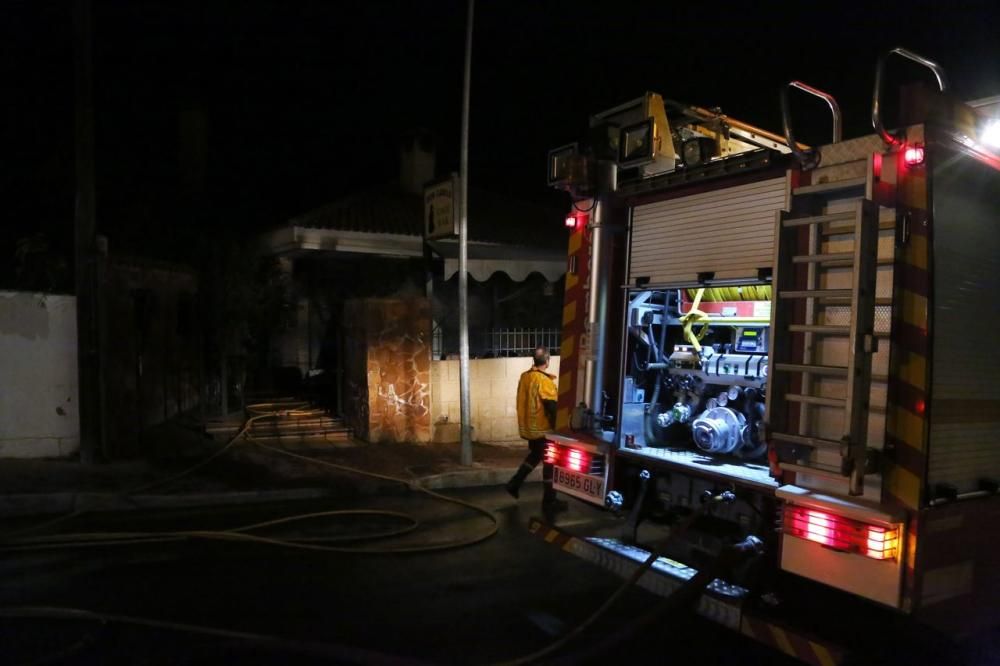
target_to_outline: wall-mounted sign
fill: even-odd
[[[430,240],[454,237],[458,235],[460,187],[457,174],[451,174],[448,178],[437,181],[424,188],[424,205],[425,239]]]

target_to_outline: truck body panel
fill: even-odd
[[[584,501],[629,514],[620,538],[591,537],[585,549],[635,555],[643,519],[664,527],[664,558],[695,570],[743,535],[759,535],[768,551],[756,570],[732,572],[725,584],[757,592],[739,597],[740,627],[816,624],[763,609],[762,597],[786,598],[788,608],[807,608],[816,598],[828,599],[840,615],[903,614],[959,634],[996,621],[1000,593],[1000,496],[1000,348],[981,335],[1000,327],[1000,158],[975,142],[974,115],[965,107],[935,97],[925,101],[909,92],[908,125],[888,147],[877,134],[819,147],[817,162],[804,168],[772,144],[725,144],[724,118],[694,107],[647,124],[672,130],[676,154],[658,143],[654,165],[621,170],[595,188],[574,180],[587,193],[573,205],[577,224],[570,236],[559,413],[551,461],[572,474],[557,477],[557,488]],[[730,501],[711,508],[679,539],[670,539],[670,527],[727,491]],[[646,109],[660,97],[647,95],[642,104],[624,105],[591,121],[600,136],[620,109]],[[615,151],[594,149],[593,158],[606,168]],[[825,622],[828,638],[852,623]],[[741,123],[741,140],[755,135]]]

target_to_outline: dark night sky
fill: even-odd
[[[169,229],[226,227],[256,231],[361,187],[393,179],[397,172],[396,140],[404,130],[427,126],[439,136],[439,169],[457,168],[465,2],[341,2],[260,0],[195,2],[156,0],[96,0],[99,226],[127,246]],[[529,200],[552,200],[543,184],[545,149],[580,137],[589,114],[653,90],[668,97],[705,106],[719,106],[730,115],[778,131],[777,88],[794,77],[837,94],[845,115],[846,137],[867,132],[874,63],[880,50],[903,44],[943,63],[958,94],[968,99],[1000,93],[1000,43],[995,2],[761,3],[586,2],[563,0],[480,1],[476,11],[470,175],[475,185]],[[4,261],[14,229],[70,230],[73,180],[73,56],[71,0],[0,0],[0,84],[3,88],[0,171],[5,236]],[[179,166],[178,113],[194,108],[207,120],[207,173],[203,195],[185,198]],[[810,143],[826,138],[827,119],[820,113],[802,124],[799,138]],[[901,76],[914,73],[901,64],[892,70]]]

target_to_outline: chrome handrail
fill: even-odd
[[[874,87],[872,113],[872,121],[873,127],[887,145],[891,147],[901,145],[904,141],[884,128],[881,118],[881,97],[883,72],[887,59],[892,55],[898,55],[924,66],[931,70],[937,81],[940,91],[944,92],[948,86],[944,70],[939,64],[904,48],[898,47],[885,53],[878,59]]]
[[[795,80],[788,83],[781,89],[780,95],[782,118],[785,138],[787,144],[803,168],[809,169],[818,166],[820,159],[820,152],[816,149],[805,151],[800,150],[795,140],[792,128],[790,107],[788,99],[788,92],[789,88],[795,88],[826,101],[830,108],[832,115],[832,144],[842,141],[842,115],[836,99],[830,94],[813,87],[800,81]]]

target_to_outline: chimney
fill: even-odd
[[[430,132],[426,130],[418,130],[405,135],[401,141],[400,160],[400,186],[405,192],[422,196],[425,185],[435,177],[435,150],[433,138]]]

